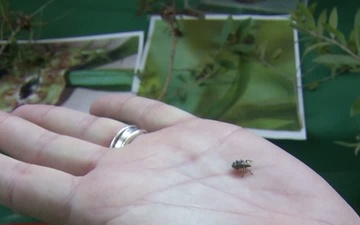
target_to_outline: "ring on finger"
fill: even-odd
[[[135,125],[128,125],[120,130],[111,141],[110,148],[119,148],[123,147],[128,144],[132,142],[137,136],[147,133],[147,131],[143,129],[139,128]]]

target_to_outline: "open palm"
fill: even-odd
[[[54,224],[87,225],[150,225],[169,224],[176,225],[201,224],[212,225],[299,224],[360,224],[359,217],[333,189],[320,177],[305,165],[282,150],[263,139],[243,129],[233,125],[197,118],[187,113],[159,102],[129,95],[114,95],[98,100],[92,107],[92,116],[62,108],[38,105],[21,107],[10,115],[5,113],[0,113],[0,148],[11,157],[0,155],[0,203],[23,213]],[[122,122],[138,125],[150,132],[138,137],[130,144],[120,149],[111,149],[107,147],[115,133],[122,127],[126,125]],[[251,171],[235,170],[231,167],[232,162],[241,159],[253,160]]]

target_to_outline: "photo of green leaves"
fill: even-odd
[[[265,137],[287,139],[306,139],[301,87],[297,37],[296,33],[290,25],[290,18],[280,16],[238,16],[219,15],[208,16],[204,19],[198,19],[183,17],[176,20],[175,26],[169,26],[169,22],[160,17],[152,17],[147,41],[137,79],[137,83],[132,89],[140,95],[160,100],[192,113],[200,117],[233,123],[252,130]]]

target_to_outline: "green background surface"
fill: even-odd
[[[355,156],[353,150],[336,145],[333,141],[340,140],[352,140],[359,131],[360,118],[351,118],[349,112],[351,104],[360,94],[360,79],[359,74],[342,76],[333,81],[328,82],[322,85],[315,91],[304,90],[304,101],[308,140],[304,141],[270,140],[302,161],[318,173],[333,186],[356,211],[360,214],[360,156]],[[42,31],[41,36],[48,38],[77,36],[141,30],[147,31],[149,20],[146,16],[135,16],[136,0],[76,0],[58,0],[48,7],[43,14],[44,19],[50,22]],[[338,8],[340,28],[347,33],[351,28],[356,11],[360,6],[359,1],[319,0],[318,8],[330,8],[334,6]],[[46,0],[10,0],[14,8],[33,11],[46,2]],[[0,224],[16,220],[11,215],[11,211],[0,207]],[[330,71],[321,68],[307,74],[305,81],[318,77],[326,76]],[[303,72],[312,67],[311,61],[305,61],[302,66]]]

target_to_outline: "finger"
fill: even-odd
[[[77,183],[77,178],[74,177],[66,173],[53,169],[29,164],[21,162],[0,154],[0,205],[4,205],[22,214],[38,218],[44,221],[65,224],[69,213],[73,188]]]
[[[193,115],[169,105],[157,101],[127,94],[129,95],[111,95],[103,97],[94,102],[90,110],[91,113],[98,116],[102,116],[111,118],[126,122],[126,123],[135,124],[149,131],[153,131],[161,129],[189,119],[196,118]]]
[[[77,175],[82,175],[87,173],[93,169],[96,165],[97,159],[105,152],[103,147],[71,137],[54,133],[18,117],[1,112],[0,113],[0,149],[5,153],[20,160],[34,164],[52,167],[61,170]]]
[[[12,114],[16,115],[54,132],[65,135],[74,137],[100,145],[107,147],[110,145],[111,140],[117,132],[120,129],[126,125],[118,121],[107,118],[101,118],[91,115],[62,107],[58,107],[46,105],[26,105],[16,109]]]

